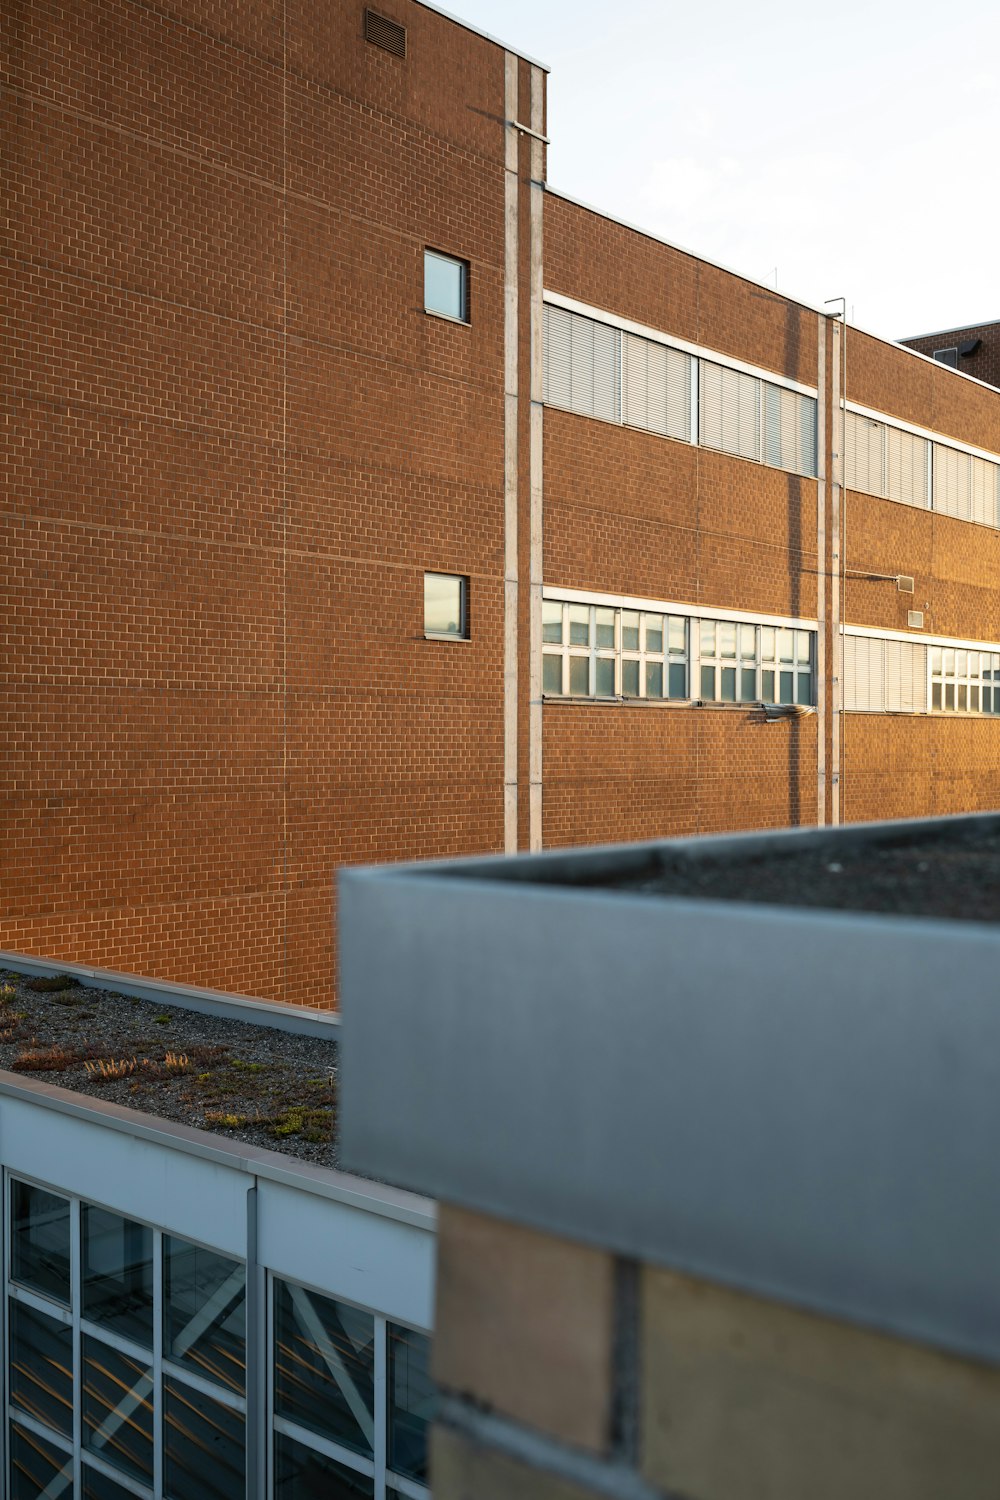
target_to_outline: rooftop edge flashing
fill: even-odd
[[[777,300],[793,304],[822,317],[842,322],[847,329],[851,329],[908,355],[927,361],[987,390],[997,392],[997,387],[965,371],[943,366],[931,356],[893,339],[871,331],[805,299],[778,290],[746,273],[669,239],[665,236],[620,217],[557,188],[546,182],[542,185],[547,193],[623,228],[754,286]],[[917,335],[922,338],[937,335]]]
[[[734,854],[750,857],[770,849],[779,833],[785,846],[796,851],[827,847],[831,843],[850,848],[929,836],[944,838],[978,830],[1000,831],[1000,811],[838,824],[808,825],[790,829],[729,832],[545,850],[507,855],[469,855],[456,858],[402,862],[368,867],[344,867],[341,873],[353,882],[377,883],[400,878],[481,879],[490,883],[550,884],[551,873],[574,872],[568,879],[562,876],[558,883],[574,887],[576,874],[589,876],[639,865],[663,847],[689,855],[694,860],[731,858]],[[921,641],[922,636],[900,636]],[[810,912],[820,913],[822,908],[809,908]]]
[[[128,973],[4,950],[0,950],[0,966],[23,973],[45,975],[53,972],[70,974],[86,987],[123,991],[153,1002],[168,1000],[180,1008],[232,1020],[237,1020],[328,1040],[335,1039],[340,1027],[339,1014],[169,981],[153,979]]]
[[[342,1138],[345,1162],[452,1203],[995,1366],[1000,1365],[1000,1299],[995,1272],[1000,1233],[994,1145],[1000,1122],[1000,1014],[993,1003],[1000,930],[947,919],[737,903],[571,886],[667,848],[701,859],[957,835],[1000,830],[1000,813],[646,843],[591,850],[344,872],[344,1006],[353,1066],[343,1083]]]
[[[897,341],[904,344],[912,340],[938,338],[965,332],[971,332],[977,329],[995,327],[1000,326],[1000,319],[987,319],[982,321],[919,334],[906,336]]]
[[[552,68],[518,48],[509,45],[490,33],[452,12],[445,9],[429,0],[415,0],[416,3],[467,31],[480,37],[525,61],[549,74]]]
[[[0,1100],[14,1098],[107,1128],[131,1137],[182,1152],[249,1175],[269,1180],[433,1232],[437,1221],[437,1208],[434,1200],[342,1171],[296,1160],[275,1152],[241,1143],[229,1145],[225,1139],[211,1133],[103,1100],[96,1100],[63,1087],[28,1078],[0,1069]]]

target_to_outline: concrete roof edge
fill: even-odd
[[[72,975],[88,987],[125,991],[145,999],[170,1002],[183,1009],[331,1040],[336,1039],[341,1024],[339,1014],[196,986],[49,958],[0,949],[0,966],[26,973],[45,974],[53,971]]]
[[[335,1169],[298,1161],[275,1152],[241,1143],[229,1145],[226,1140],[205,1131],[102,1100],[96,1100],[62,1087],[0,1070],[0,1098],[19,1099],[78,1119],[252,1175],[286,1185],[433,1232],[437,1218],[436,1202],[424,1196]]]
[[[935,338],[971,331],[978,328],[984,328],[1000,326],[1000,319],[988,319],[970,324],[965,324],[941,330],[932,330],[928,332],[910,335],[896,342],[907,343],[911,340]]]

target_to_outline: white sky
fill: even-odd
[[[848,0],[834,8],[789,0],[512,0],[441,0],[445,9],[549,65],[549,183],[578,199],[761,281],[816,305],[843,294],[851,321],[888,339],[1000,318],[1000,198],[997,163],[1000,140],[1000,0]]]

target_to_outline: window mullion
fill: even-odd
[[[163,1492],[163,1451],[164,1431],[163,1386],[163,1237],[161,1229],[153,1229],[153,1332],[152,1355],[153,1393],[153,1489],[155,1500],[161,1500]]]
[[[387,1459],[388,1406],[387,1360],[387,1330],[385,1317],[377,1314],[374,1319],[374,1445],[374,1500],[384,1500]]]
[[[81,1454],[82,1450],[82,1347],[81,1323],[82,1303],[82,1217],[81,1199],[71,1197],[70,1228],[70,1293],[73,1328],[73,1472],[74,1494],[82,1494]]]

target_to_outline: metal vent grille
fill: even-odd
[[[374,11],[366,8],[364,15],[364,28],[366,41],[380,47],[395,56],[405,59],[406,53],[406,28],[397,22]]]
[[[899,574],[896,578],[897,588],[898,592],[914,594],[915,586],[913,576]]]
[[[907,623],[909,628],[918,629],[923,628],[924,624],[924,615],[923,611],[915,610],[908,610]]]

